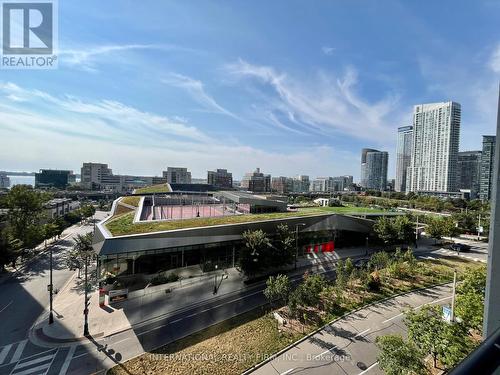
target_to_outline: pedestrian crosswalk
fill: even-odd
[[[0,365],[12,363],[19,361],[26,345],[28,340],[27,339],[6,345],[0,348]]]
[[[57,353],[57,349],[52,349],[47,351],[36,354],[22,359],[17,361],[17,362],[11,371],[9,375],[46,375],[48,372]]]

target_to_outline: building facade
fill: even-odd
[[[99,190],[101,182],[103,177],[112,176],[112,171],[107,164],[99,163],[89,163],[83,163],[81,170],[81,181],[80,183],[84,188],[92,190]]]
[[[485,201],[491,198],[493,182],[494,172],[494,162],[496,142],[496,136],[483,136],[483,146],[482,150],[481,161],[479,191],[479,198]]]
[[[248,191],[257,193],[270,192],[271,190],[271,175],[266,175],[260,172],[260,168],[258,168],[253,172],[246,173],[241,182],[241,188],[242,188]]]
[[[411,162],[407,177],[407,192],[431,191],[440,192],[457,192],[457,166],[461,116],[461,108],[459,103],[451,102],[434,103],[417,105],[414,107],[413,124],[413,142]]]
[[[482,151],[467,151],[458,153],[457,172],[457,188],[460,190],[470,190],[470,195],[471,199],[477,198],[479,191],[479,186],[481,170],[481,163]]]
[[[293,187],[292,191],[295,192],[308,192],[310,188],[310,181],[309,176],[305,175],[300,175],[293,178]]]
[[[207,171],[207,183],[221,189],[232,189],[233,185],[233,181],[232,174],[225,169],[218,169],[215,171]]]
[[[35,188],[51,188],[64,189],[76,181],[76,178],[72,171],[68,170],[60,170],[42,169],[37,173],[35,173]]]
[[[192,183],[191,178],[191,172],[188,171],[187,168],[179,167],[167,167],[167,171],[163,171],[163,177],[166,178],[166,182],[168,183],[181,184],[190,184]]]
[[[413,137],[413,126],[406,126],[398,128],[396,159],[396,177],[394,186],[394,190],[398,192],[406,192],[407,171],[410,166],[411,162],[411,157]]]
[[[384,151],[380,151],[373,149],[363,149],[361,159],[361,186],[366,189],[371,190],[377,190],[382,191],[386,190],[387,184],[388,153]]]
[[[293,179],[288,177],[281,176],[279,177],[272,177],[271,182],[271,190],[274,192],[281,194],[287,194],[285,193],[293,192],[294,181]]]

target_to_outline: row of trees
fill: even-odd
[[[472,337],[473,332],[480,334],[482,329],[482,325],[486,279],[486,273],[484,267],[469,271],[465,274],[464,280],[457,286],[456,313],[457,319],[453,322],[443,321],[441,306],[427,305],[418,310],[410,310],[405,315],[405,323],[408,329],[408,340],[398,335],[381,336],[377,338],[377,344],[380,349],[380,353],[378,358],[380,367],[389,375],[404,374],[423,374],[428,373],[424,358],[431,355],[434,369],[440,363],[446,370],[454,367],[474,349],[476,342]]]
[[[378,292],[384,281],[380,272],[384,268],[388,277],[406,279],[414,277],[417,270],[417,262],[411,250],[404,252],[398,249],[395,253],[380,252],[373,254],[368,262],[360,267],[355,267],[350,258],[338,261],[336,265],[336,279],[332,282],[325,279],[322,275],[305,273],[301,283],[293,290],[288,277],[284,275],[272,276],[268,278],[264,294],[273,307],[282,304],[287,305],[289,314],[294,317],[300,316],[299,311],[303,312],[309,308],[316,308],[331,314],[344,300],[344,291],[354,289],[358,292]]]
[[[272,239],[262,230],[246,231],[242,234],[246,245],[241,249],[240,264],[242,271],[250,277],[270,269],[282,267],[282,266],[292,264],[295,259],[295,237],[293,231],[285,224],[279,224],[276,229],[276,234]]]
[[[29,251],[44,241],[48,240],[60,235],[65,228],[78,222],[83,219],[94,215],[96,209],[91,205],[84,205],[79,209],[65,215],[64,217],[52,218],[47,217],[45,205],[52,198],[48,193],[38,191],[27,185],[15,185],[2,199],[2,207],[8,209],[7,217],[4,223],[0,223],[0,271],[4,270],[5,266],[10,263],[14,266],[19,257],[25,256]]]
[[[408,244],[414,242],[415,236],[415,226],[411,220],[410,217],[405,215],[406,216],[399,216],[395,218],[391,218],[384,216],[378,219],[373,228],[377,236],[385,245],[404,244]]]

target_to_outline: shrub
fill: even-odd
[[[381,281],[380,276],[378,271],[373,271],[369,276],[366,282],[366,287],[369,291],[378,292],[380,289],[381,285]]]
[[[151,285],[159,285],[167,283],[174,282],[179,280],[179,276],[177,274],[173,273],[166,275],[163,273],[161,273],[151,279]]]

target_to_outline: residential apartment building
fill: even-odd
[[[479,198],[485,201],[491,198],[493,184],[494,172],[494,161],[496,142],[496,136],[489,136],[483,135],[483,143],[481,159],[479,190]]]
[[[331,177],[318,177],[312,181],[310,191],[313,192],[334,192],[335,190],[335,183],[333,178]]]
[[[271,182],[271,190],[274,192],[281,194],[285,194],[293,191],[293,185],[294,181],[292,178],[288,177],[281,176],[279,177],[272,177]]]
[[[479,192],[479,186],[481,171],[481,163],[482,151],[466,151],[458,153],[457,172],[457,188],[460,190],[470,190],[470,199],[476,199]]]
[[[67,188],[70,184],[74,184],[76,180],[76,177],[71,170],[58,170],[46,169],[42,169],[37,173],[35,173],[35,188],[39,189],[48,188],[52,188],[63,189]]]
[[[215,171],[207,171],[207,183],[216,187],[220,189],[232,189],[233,183],[232,173],[228,172],[227,173],[227,169],[218,169]]]
[[[310,189],[310,181],[309,176],[305,175],[299,175],[293,178],[293,184],[292,191],[295,192],[308,192]]]
[[[411,158],[413,135],[413,126],[398,127],[396,158],[396,175],[394,187],[394,190],[398,192],[406,192],[407,172],[410,166],[411,162]]]
[[[241,182],[241,188],[245,189],[245,190],[257,193],[267,192],[271,191],[271,175],[266,175],[260,172],[260,168],[257,168],[254,172],[250,172],[245,174]]]
[[[461,115],[460,104],[450,101],[446,102],[415,105],[413,119],[413,131],[411,161],[408,170],[406,192],[417,192],[421,191],[432,192],[457,192],[457,168]]]
[[[192,183],[191,176],[191,172],[188,171],[187,168],[179,167],[167,167],[167,171],[163,171],[163,177],[166,178],[166,182],[168,183],[179,184],[190,184]]]
[[[361,161],[361,186],[366,189],[371,190],[377,190],[382,191],[386,190],[387,184],[388,153],[384,151],[380,151],[373,149],[365,149],[362,150]]]

